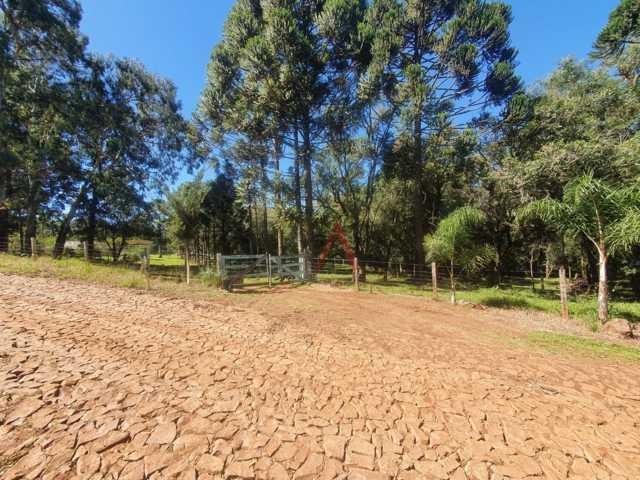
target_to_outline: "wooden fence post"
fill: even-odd
[[[267,253],[266,256],[268,281],[268,285],[270,289],[272,286],[272,280],[271,261],[271,255]]]
[[[559,266],[559,279],[560,297],[561,305],[562,317],[564,321],[569,321],[568,299],[567,284],[566,271],[564,266]]]
[[[186,281],[187,285],[190,285],[190,269],[189,252],[189,248],[185,246],[185,256],[186,276]]]
[[[35,237],[31,237],[30,240],[31,252],[31,256],[32,258],[36,258],[37,254],[37,248],[36,239]]]
[[[150,291],[150,271],[149,273],[150,265],[150,254],[149,249],[150,248],[146,247],[142,261],[143,272],[145,276],[146,285],[146,289]]]
[[[354,256],[353,263],[354,284],[354,289],[359,292],[359,271],[358,258]]]
[[[216,272],[219,277],[222,273],[222,254],[220,253],[216,253]]]
[[[438,298],[438,294],[437,273],[437,266],[436,262],[432,262],[431,264],[432,286],[432,294],[434,298]]]
[[[312,263],[311,254],[307,248],[304,252],[303,261],[303,282],[311,282],[313,279]]]

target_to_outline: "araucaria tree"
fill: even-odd
[[[406,144],[410,153],[406,156],[402,170],[404,177],[413,183],[412,206],[413,213],[414,253],[416,265],[424,265],[423,239],[425,232],[425,192],[430,180],[426,170],[425,147],[429,136],[445,128],[467,123],[486,108],[499,105],[520,89],[520,82],[514,73],[516,51],[510,45],[508,28],[511,21],[511,8],[504,3],[475,0],[374,0],[368,12],[365,35],[371,40],[372,61],[369,66],[366,82],[368,88],[390,91],[392,100],[397,105],[400,119],[398,142]]]
[[[479,229],[486,221],[486,215],[479,209],[472,207],[461,207],[442,220],[433,234],[427,235],[424,239],[424,245],[428,258],[435,262],[445,263],[449,272],[450,282],[451,303],[456,304],[456,267],[462,270],[472,271],[489,264],[495,259],[495,250],[490,246],[478,241],[477,234]]]
[[[533,218],[540,219],[553,226],[562,232],[573,235],[582,235],[588,239],[597,253],[599,261],[598,306],[598,318],[603,323],[609,319],[608,301],[609,297],[607,271],[609,256],[617,249],[630,247],[639,239],[637,227],[638,213],[640,209],[640,188],[636,185],[625,187],[615,187],[600,179],[596,178],[591,174],[586,174],[572,181],[566,186],[562,201],[547,198],[533,202],[521,208],[518,214],[520,223]]]

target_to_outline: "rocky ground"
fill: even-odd
[[[523,326],[503,315],[427,301],[304,287],[249,297],[236,296],[216,302],[199,302],[100,286],[0,274],[0,476],[3,480],[87,478],[140,479],[182,478],[365,479],[501,479],[505,478],[640,479],[640,377],[638,365],[532,351],[507,339],[523,334]]]

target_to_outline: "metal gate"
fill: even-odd
[[[305,258],[301,256],[273,256],[269,254],[262,255],[217,255],[217,270],[227,288],[244,284],[244,279],[254,279],[253,284],[267,284],[272,285],[273,282],[283,282],[287,281],[300,282],[305,281],[305,271],[311,271],[305,268]]]

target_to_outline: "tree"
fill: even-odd
[[[594,45],[594,50],[592,55],[610,65],[616,66],[619,72],[632,86],[636,87],[640,78],[640,2],[636,0],[622,0],[620,4],[611,14],[607,24],[599,34]]]
[[[498,125],[501,135],[495,142],[497,153],[485,152],[493,161],[498,160],[501,168],[496,173],[500,179],[499,187],[508,191],[512,204],[511,213],[520,205],[525,205],[533,200],[548,197],[561,201],[566,185],[581,175],[589,173],[612,184],[629,185],[640,175],[640,163],[636,160],[640,138],[636,119],[640,111],[640,99],[626,81],[611,75],[611,71],[569,58],[563,61],[551,76],[526,95],[520,95],[511,102],[508,114]],[[577,262],[575,271],[580,270],[587,280],[595,286],[599,273],[598,258],[588,239],[581,237],[574,242]],[[611,267],[612,276],[617,274],[618,268],[626,260],[619,256]],[[548,236],[548,244],[557,243],[558,239],[556,234]],[[509,258],[516,259],[514,246],[510,245]],[[495,215],[498,222],[504,215]],[[502,239],[504,235],[495,236]]]
[[[491,246],[480,244],[476,238],[477,229],[486,221],[487,217],[481,210],[471,207],[461,207],[450,214],[440,222],[435,232],[425,237],[424,244],[428,257],[434,262],[445,262],[449,271],[451,295],[451,303],[456,304],[456,293],[455,270],[458,265],[461,269],[474,270],[495,260],[495,251]]]
[[[167,204],[169,208],[170,215],[169,226],[169,234],[185,249],[187,258],[189,249],[195,239],[202,224],[203,203],[206,197],[208,190],[206,183],[202,179],[202,173],[199,173],[193,181],[183,183],[173,192],[167,192]]]
[[[550,225],[554,225],[560,232],[574,235],[585,235],[597,252],[599,263],[598,308],[598,318],[603,324],[608,320],[609,312],[608,302],[609,298],[607,272],[608,257],[617,249],[630,247],[638,241],[637,217],[640,206],[640,189],[635,185],[624,187],[615,187],[589,173],[576,178],[565,187],[562,201],[547,198],[533,202],[521,208],[518,213],[518,222],[525,222],[530,219],[540,219]]]
[[[134,236],[148,237],[153,235],[152,228],[153,223],[151,215],[151,208],[140,193],[126,185],[115,185],[111,184],[109,191],[105,193],[103,208],[99,209],[97,216],[97,224],[98,236],[105,241],[111,253],[112,260],[115,262],[119,260],[124,249],[127,245],[128,239]]]
[[[175,177],[185,161],[195,163],[197,158],[185,157],[187,126],[180,113],[180,105],[176,98],[176,88],[171,82],[151,74],[140,63],[130,60],[95,56],[90,59],[90,67],[83,78],[79,79],[76,85],[80,115],[78,131],[80,183],[79,195],[85,196],[79,199],[86,215],[85,236],[89,247],[89,254],[93,255],[98,212],[108,192],[128,185],[139,193],[146,193],[153,189],[159,190],[164,182]],[[58,243],[64,244],[67,231],[60,230]]]
[[[413,217],[415,263],[424,265],[423,237],[425,232],[425,186],[431,181],[426,173],[425,139],[441,129],[466,123],[477,113],[490,106],[498,105],[520,89],[520,82],[513,73],[516,51],[510,47],[508,29],[511,19],[511,9],[503,3],[468,0],[441,0],[426,2],[419,0],[375,0],[368,11],[364,36],[370,39],[373,58],[368,70],[366,82],[367,88],[390,91],[394,102],[398,107],[401,135],[405,136],[412,150],[406,161],[405,178],[413,184]]]
[[[61,128],[68,116],[64,111],[67,98],[61,95],[61,85],[77,70],[87,41],[77,32],[82,10],[76,0],[44,0],[36,2],[28,0],[0,0],[0,251],[7,250],[9,227],[9,209],[19,196],[23,195],[28,205],[27,223],[30,237],[34,234],[35,219],[39,206],[47,201],[42,190],[49,186],[40,173],[53,170],[48,160],[53,157],[59,160],[60,146],[65,143],[65,130]],[[29,189],[28,193],[21,188],[25,183]]]
[[[325,140],[327,116],[337,111],[336,105],[344,103],[344,92],[355,93],[357,86],[357,65],[361,64],[358,25],[367,9],[365,0],[274,0],[267,2],[240,0],[234,7],[226,23],[224,40],[214,48],[208,70],[207,84],[201,100],[200,111],[209,124],[213,136],[219,145],[242,141],[271,150],[269,166],[275,169],[272,185],[276,211],[277,246],[280,252],[283,244],[283,183],[279,164],[288,149],[294,163],[292,170],[295,205],[294,219],[298,225],[298,250],[314,249],[314,162],[317,158],[318,145]]]
[[[248,231],[246,224],[248,213],[238,197],[238,192],[230,168],[221,173],[212,181],[208,185],[208,191],[203,203],[203,228],[206,232],[205,241],[209,252],[220,252],[225,254],[240,253],[245,253],[252,250],[248,240],[252,232]]]
[[[512,163],[506,167],[511,181],[520,194],[538,198],[549,195],[555,198],[561,198],[565,184],[577,177],[590,171],[598,178],[607,178],[611,181],[627,182],[640,174],[640,165],[635,158],[640,139],[636,122],[637,116],[640,112],[640,99],[625,82],[612,76],[606,69],[594,68],[570,58],[561,62],[559,68],[541,85],[529,100],[531,109],[524,125],[509,132],[505,141],[509,146]]]

